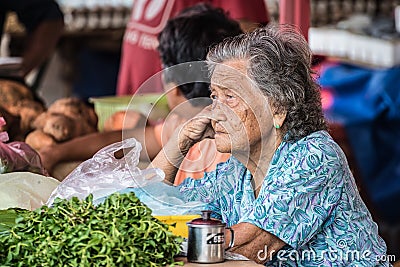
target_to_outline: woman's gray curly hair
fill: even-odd
[[[282,137],[287,141],[296,141],[318,130],[326,130],[327,126],[322,110],[320,92],[320,88],[313,77],[311,66],[312,55],[307,42],[297,29],[288,25],[270,25],[249,33],[229,38],[213,47],[208,54],[207,58],[211,74],[217,64],[232,60],[247,60],[247,75],[252,81],[268,98],[272,104],[272,111],[276,114],[286,111],[286,118],[281,128]]]

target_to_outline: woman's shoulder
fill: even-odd
[[[308,136],[304,138],[304,142],[309,145],[316,147],[319,150],[331,156],[339,157],[340,158],[344,157],[344,153],[343,152],[339,145],[335,142],[331,135],[326,131],[325,130],[321,130],[313,133]]]
[[[286,145],[291,149],[297,149],[304,146],[312,147],[313,146],[321,147],[328,146],[333,148],[337,146],[337,145],[333,139],[328,132],[324,130],[320,130],[312,133],[294,142],[287,142]]]
[[[336,159],[334,160],[344,161],[345,157],[343,152],[337,143],[333,139],[327,131],[321,130],[312,133],[294,142],[283,142],[279,148],[279,156],[286,155],[295,155],[299,158],[305,158],[310,155],[316,156],[321,161],[325,160],[329,160]]]
[[[325,130],[319,130],[308,135],[297,141],[298,143],[307,142],[317,142],[322,143],[329,142],[332,140],[333,140],[329,133]]]

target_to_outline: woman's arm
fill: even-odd
[[[178,136],[179,132],[175,131],[171,138],[168,142],[161,150],[149,166],[149,168],[159,168],[163,170],[165,174],[165,178],[164,181],[168,184],[173,184],[177,172],[180,165],[187,153],[187,152],[191,146],[190,144],[187,144],[185,149],[183,145],[181,150],[179,145]]]
[[[283,247],[287,244],[274,235],[252,224],[243,222],[245,223],[239,223],[231,227],[234,231],[234,246],[231,251],[242,255],[258,263],[262,264],[272,259],[273,255]],[[231,235],[229,230],[225,230],[226,244],[226,248],[231,240]]]

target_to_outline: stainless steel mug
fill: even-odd
[[[206,263],[216,263],[224,261],[225,253],[225,237],[224,235],[225,229],[229,229],[233,231],[231,228],[227,228],[225,223],[215,219],[210,219],[211,211],[207,210],[202,211],[202,217],[193,220],[187,223],[189,232],[188,239],[188,245],[187,258],[189,262]]]

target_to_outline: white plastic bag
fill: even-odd
[[[165,175],[160,169],[150,169],[140,170],[137,166],[139,162],[139,158],[142,145],[133,138],[130,138],[117,143],[112,144],[100,150],[90,159],[82,163],[68,175],[56,189],[52,193],[46,205],[51,205],[56,198],[70,199],[75,196],[81,199],[86,198],[89,194],[93,194],[93,198],[94,202],[122,189],[128,188],[136,188],[145,186],[150,183],[163,180]],[[131,149],[122,158],[117,159],[114,154],[121,149],[125,151]]]

